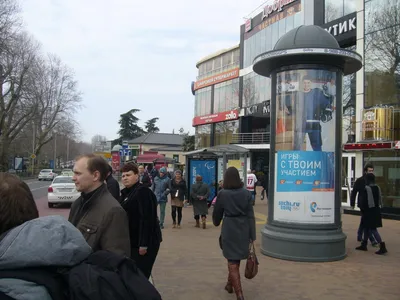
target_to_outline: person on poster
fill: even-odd
[[[293,150],[301,151],[303,147],[305,135],[308,134],[311,146],[314,151],[322,151],[322,140],[321,121],[326,122],[330,121],[332,118],[332,112],[333,96],[324,92],[324,90],[319,88],[312,88],[312,83],[311,79],[307,74],[302,78],[303,84],[303,93],[299,95],[304,98],[304,118],[301,124],[301,128],[299,134],[295,135]],[[288,96],[286,99],[286,105],[288,109],[286,111],[287,114],[293,114],[289,108],[292,104],[288,100]]]

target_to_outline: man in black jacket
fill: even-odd
[[[152,182],[150,176],[145,170],[143,165],[139,165],[138,169],[139,173],[139,182],[144,186],[150,188],[152,184]]]
[[[374,174],[374,168],[372,164],[366,164],[364,168],[364,175],[356,180],[353,187],[350,197],[350,204],[353,209],[354,209],[356,200],[356,195],[357,197],[357,207],[361,208],[360,207],[359,197],[360,193],[361,192],[365,189],[366,181],[365,176],[370,173]],[[362,226],[360,220],[360,223],[357,234],[357,240],[361,242],[363,237],[363,232],[364,230]],[[369,239],[374,246],[378,244],[375,239],[372,233],[369,237]],[[361,213],[362,215],[362,210]]]
[[[108,190],[114,198],[118,201],[120,201],[120,186],[118,182],[113,176],[113,171],[111,166],[109,164],[108,166],[108,174],[106,180],[106,182]]]

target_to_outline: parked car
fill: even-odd
[[[56,204],[61,203],[72,203],[80,197],[81,193],[77,191],[74,183],[71,176],[57,176],[49,187],[48,190],[48,207],[51,208]]]
[[[38,179],[39,181],[44,180],[48,180],[52,181],[57,175],[54,171],[53,169],[44,169],[42,170],[41,170],[38,176]]]

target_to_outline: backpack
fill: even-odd
[[[53,300],[157,300],[162,300],[161,296],[155,288],[137,267],[135,262],[127,257],[121,256],[108,251],[100,250],[90,255],[84,262],[69,269],[64,274],[60,274],[55,268],[41,268],[34,269],[30,268],[18,270],[4,270],[0,271],[0,278],[14,278],[36,283],[45,286]],[[0,299],[13,299],[0,292]]]
[[[70,300],[162,300],[161,296],[155,288],[137,267],[135,262],[129,258],[112,253],[107,251],[101,250],[90,255],[87,260],[71,269],[68,275],[69,284]]]

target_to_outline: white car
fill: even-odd
[[[54,207],[55,204],[60,203],[72,203],[80,197],[81,193],[77,191],[74,183],[71,176],[57,176],[49,187],[48,190],[48,207],[50,208]]]
[[[44,180],[54,180],[54,178],[58,175],[51,169],[45,169],[41,170],[38,176],[38,179],[39,181]]]

